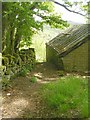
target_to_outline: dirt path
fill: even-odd
[[[40,96],[39,91],[42,85],[46,83],[55,81],[59,77],[58,74],[57,70],[54,67],[54,66],[46,64],[47,63],[41,63],[37,64],[35,69],[25,77],[19,77],[13,80],[12,84],[12,88],[11,89],[7,91],[3,91],[3,99],[2,112],[3,118],[21,118],[26,117],[24,118],[33,117],[43,117],[48,116],[48,113],[46,109]],[[37,78],[37,82],[32,84],[30,80],[32,76],[35,76]]]

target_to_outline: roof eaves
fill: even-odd
[[[87,40],[85,40],[81,41],[72,47],[68,49],[67,50],[62,52],[56,55],[60,55],[58,56],[63,57],[70,53],[70,52],[74,50],[83,44],[88,41],[88,37]]]

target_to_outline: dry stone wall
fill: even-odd
[[[3,76],[8,76],[10,78],[14,76],[19,72],[21,71],[19,70],[21,70],[23,66],[28,66],[29,68],[27,69],[32,70],[35,66],[35,53],[34,48],[30,48],[28,49],[23,49],[18,52],[18,54],[15,53],[13,56],[9,54],[5,55],[3,55],[2,60],[2,66],[0,70],[0,74]]]

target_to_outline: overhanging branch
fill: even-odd
[[[71,10],[68,8],[67,7],[67,6],[56,1],[52,0],[49,1],[51,1],[58,5],[59,5],[63,7],[70,12],[72,12],[78,14],[87,18],[90,19],[90,18],[83,14],[82,13]]]

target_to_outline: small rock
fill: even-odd
[[[7,92],[7,96],[10,96],[12,94],[8,93]]]
[[[86,78],[86,76],[83,76],[83,78]]]

